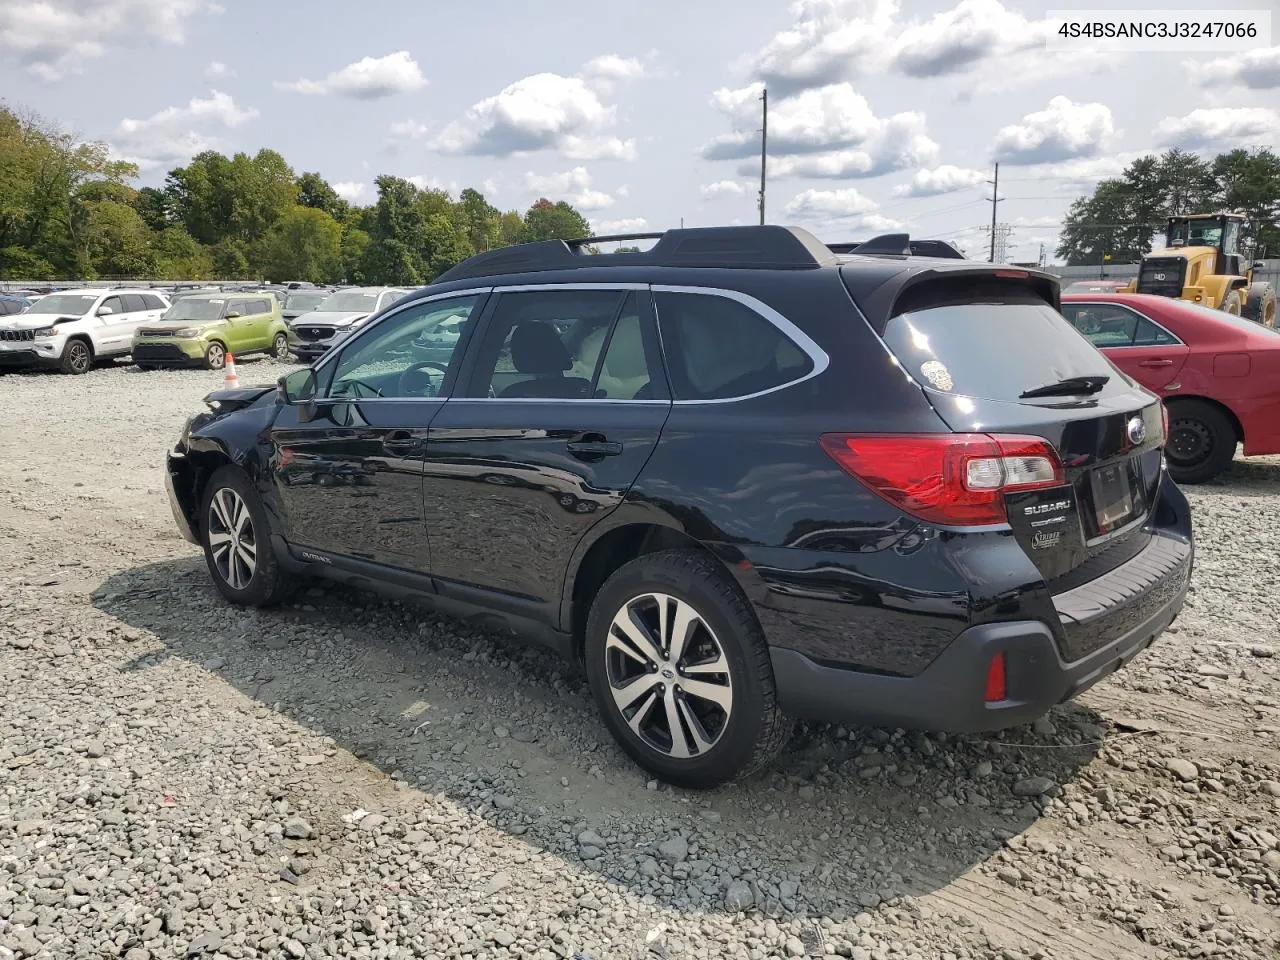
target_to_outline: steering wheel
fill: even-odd
[[[429,360],[414,362],[402,372],[398,382],[398,394],[402,396],[424,396],[433,397],[438,395],[438,388],[430,371],[439,372],[441,386],[448,369],[447,364]]]
[[[372,396],[383,397],[382,391],[374,385],[360,379],[352,378],[341,381],[334,393],[336,395],[340,396],[342,391],[345,391],[347,387],[354,387],[353,393],[354,399],[361,399],[360,388],[365,388]]]

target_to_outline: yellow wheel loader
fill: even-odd
[[[1270,283],[1255,281],[1254,272],[1262,266],[1261,260],[1247,265],[1240,251],[1240,235],[1247,218],[1239,213],[1214,213],[1171,217],[1168,221],[1164,249],[1153,251],[1142,258],[1138,277],[1126,287],[1126,291],[1166,296],[1185,300],[1247,318],[1269,327],[1276,326],[1276,292]]]

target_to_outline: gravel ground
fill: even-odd
[[[948,737],[866,729],[803,728],[775,773],[705,794],[650,783],[614,746],[594,714],[583,679],[550,655],[458,622],[341,588],[313,588],[288,608],[266,613],[237,611],[216,599],[198,552],[177,536],[162,489],[161,457],[218,376],[196,371],[147,373],[120,365],[76,378],[44,374],[0,376],[0,880],[0,957],[573,957],[663,957],[1045,958],[1276,957],[1280,947],[1280,639],[1274,532],[1280,520],[1280,459],[1239,462],[1221,483],[1192,489],[1200,551],[1191,598],[1176,628],[1135,665],[1034,726],[992,736]],[[269,382],[289,368],[264,360],[240,365],[242,382]]]

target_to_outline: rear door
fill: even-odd
[[[1163,428],[1159,399],[1118,372],[1032,285],[999,278],[943,277],[912,286],[899,298],[878,333],[950,428],[961,433],[1030,435],[1048,440],[1059,453],[1066,479],[1064,486],[1006,496],[1015,537],[1046,580],[1068,573],[1109,541],[1142,535],[1142,523],[1155,499],[1162,468]]]
[[[1114,303],[1073,301],[1062,305],[1062,313],[1070,322],[1124,372],[1157,394],[1163,394],[1170,383],[1175,381],[1189,353],[1188,348],[1171,332],[1151,319],[1124,305]]]
[[[649,291],[644,285],[529,287],[500,294],[471,354],[464,382],[431,424],[424,477],[424,511],[433,546],[432,570],[441,591],[465,597],[483,593],[485,601],[552,624],[558,619],[560,594],[568,558],[585,533],[619,505],[653,451],[671,408],[659,354]],[[447,350],[448,339],[438,338],[428,349]]]
[[[422,471],[427,432],[456,373],[458,357],[426,359],[415,350],[413,341],[440,321],[458,315],[469,316],[480,309],[487,295],[475,293],[411,303],[359,333],[318,367],[318,401],[282,408],[271,430],[273,483],[289,543],[294,549],[325,553],[330,562],[374,563],[425,575],[429,565],[428,537],[422,514]]]

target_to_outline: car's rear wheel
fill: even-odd
[[[210,343],[205,352],[204,361],[207,368],[211,370],[219,370],[224,368],[226,357],[226,348],[219,342],[215,341]]]
[[[261,498],[244,472],[239,467],[225,466],[216,471],[207,484],[202,502],[201,529],[207,565],[216,587],[225,598],[238,605],[258,607],[272,606],[287,598],[296,584],[296,580],[281,568],[272,550],[267,517]]]
[[[272,354],[275,359],[281,361],[287,361],[290,357],[290,350],[287,335],[283,333],[278,333],[273,340],[272,350]]]
[[[80,375],[87,373],[92,367],[93,359],[92,348],[82,339],[69,339],[64,347],[59,364],[60,371],[65,374]]]
[[[1237,441],[1234,425],[1223,411],[1212,404],[1200,400],[1188,399],[1169,403],[1170,428],[1166,446],[1166,457],[1170,474],[1176,482],[1193,484],[1205,482],[1217,476],[1230,465],[1234,457]]]
[[[643,768],[667,782],[691,788],[709,788],[767,767],[781,748],[792,727],[778,708],[768,649],[756,617],[739,589],[712,558],[694,551],[679,550],[646,555],[624,565],[609,578],[595,597],[588,620],[584,650],[589,683],[606,725],[624,750]]]

